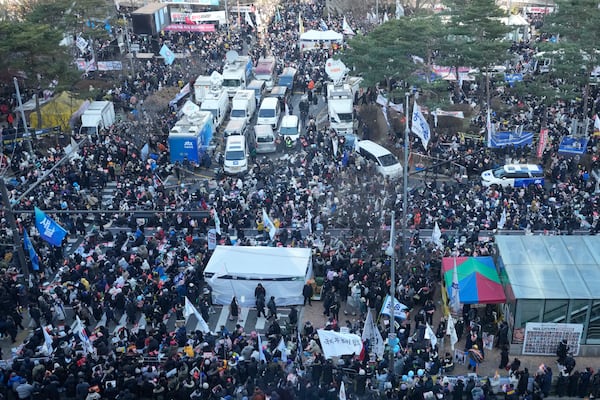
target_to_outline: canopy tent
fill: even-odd
[[[285,306],[303,303],[302,289],[306,281],[312,277],[312,254],[311,249],[305,248],[224,246],[217,246],[206,267],[204,273],[205,278],[212,288],[213,303],[224,305],[229,305],[233,297],[237,297],[238,303],[244,307],[255,307],[254,291],[259,282],[266,288],[266,302],[273,295],[278,306]]]
[[[458,278],[459,294],[461,303],[466,304],[496,304],[506,302],[506,297],[492,257],[456,257],[456,265]],[[449,295],[453,279],[454,257],[444,257],[442,261],[442,272]]]
[[[73,97],[72,93],[66,91],[48,101],[40,107],[41,119],[41,125],[39,128],[52,128],[57,126],[61,127],[63,131],[70,131],[73,120],[72,122],[72,117],[78,110],[84,101]],[[33,110],[30,115],[30,126],[34,129],[38,129],[38,113]]]
[[[329,48],[334,42],[339,44],[343,43],[343,34],[330,30],[325,31],[313,30],[309,30],[299,36],[299,46],[301,50],[310,50],[314,48]]]

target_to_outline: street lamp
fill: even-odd
[[[396,334],[395,333],[395,228],[395,211],[392,210],[391,220],[390,237],[389,244],[384,253],[391,258],[390,267],[390,286],[391,308],[390,333],[388,339],[388,344],[390,344],[390,364],[388,369],[388,373],[393,373],[394,355],[393,347],[391,344],[390,339],[395,339]]]
[[[409,98],[410,96],[410,92],[405,92],[405,116],[406,122],[404,136],[404,146],[403,185],[403,205],[402,240],[403,241],[402,246],[403,255],[406,265],[407,245],[406,237],[407,233],[407,219],[408,197],[408,157],[409,145],[408,147],[410,129],[409,126],[409,119],[411,119]]]

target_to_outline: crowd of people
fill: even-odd
[[[481,240],[478,232],[495,230],[505,210],[504,229],[537,232],[598,231],[598,198],[594,174],[598,161],[570,158],[557,153],[565,122],[582,111],[559,103],[549,109],[551,141],[541,160],[551,173],[550,187],[485,188],[476,180],[479,172],[510,160],[523,163],[531,157],[530,149],[491,150],[443,129],[434,130],[429,155],[459,163],[473,179],[415,180],[407,199],[402,198],[402,184],[377,175],[374,165],[343,145],[333,146],[337,138],[309,117],[304,140],[284,158],[257,158],[251,171],[244,177],[219,176],[202,183],[192,182],[194,166],[169,164],[166,135],[177,117],[172,113],[156,116],[148,125],[151,154],[143,154],[129,122],[120,122],[97,138],[83,139],[79,153],[45,176],[61,156],[61,148],[30,154],[21,142],[12,153],[11,167],[18,179],[9,186],[9,200],[18,214],[19,230],[28,230],[40,257],[40,270],[33,272],[32,285],[20,281],[11,250],[2,247],[4,274],[0,291],[0,304],[11,312],[0,317],[0,333],[15,340],[27,312],[32,333],[1,372],[0,391],[7,397],[23,400],[74,398],[78,400],[151,398],[156,399],[337,399],[342,382],[351,395],[420,399],[431,393],[439,399],[479,399],[492,395],[492,381],[433,379],[433,375],[449,375],[454,367],[454,355],[442,352],[447,323],[435,306],[442,257],[457,254],[473,256],[494,254],[493,239]],[[367,355],[343,357],[335,363],[323,356],[316,329],[310,322],[290,325],[291,331],[278,325],[275,301],[267,292],[257,297],[257,310],[270,319],[264,336],[239,326],[208,333],[168,321],[184,319],[186,297],[192,301],[206,321],[211,317],[210,283],[204,280],[203,269],[211,255],[206,234],[219,220],[221,244],[256,245],[312,247],[315,276],[324,278],[321,296],[326,329],[361,333],[368,309],[379,311],[391,285],[390,259],[386,254],[392,210],[399,216],[407,203],[411,238],[403,238],[409,248],[406,265],[396,271],[396,296],[410,311],[398,324],[399,350],[393,359],[372,359]],[[323,66],[334,50],[298,51],[298,15],[304,18],[306,29],[319,27],[325,2],[286,2],[277,10],[269,8],[270,23],[260,31],[246,23],[241,30],[198,34],[162,33],[157,44],[167,43],[177,52],[188,52],[201,63],[165,65],[158,60],[139,63],[135,74],[116,84],[110,95],[118,107],[143,111],[143,99],[165,86],[182,87],[196,76],[222,68],[225,51],[232,48],[249,54],[256,60],[268,51],[277,57],[279,70],[288,65],[299,69],[295,90],[322,97],[316,87],[325,80]],[[552,368],[540,368],[531,387],[528,372],[515,360],[509,364],[507,326],[497,326],[492,309],[465,308],[455,327],[459,338],[464,337],[469,366],[475,371],[485,358],[482,330],[497,332],[503,367],[511,371],[512,381],[505,387],[506,398],[541,398],[551,392]],[[44,243],[34,229],[33,206],[44,209],[75,237],[84,237],[81,247],[72,255]],[[544,108],[536,99],[503,95],[501,86],[493,89],[505,103],[523,110],[514,121],[497,114],[497,124],[525,123],[538,130]],[[600,391],[600,375],[589,370],[577,373],[561,371],[557,394],[588,394]],[[441,248],[419,235],[420,229],[432,229],[436,222],[443,232]],[[518,44],[513,50],[526,64],[534,42]],[[456,102],[468,103],[480,93],[466,84]],[[271,241],[263,220],[263,208],[275,223],[278,232]],[[367,33],[369,24],[346,13],[349,24]],[[0,235],[7,243],[13,233],[4,217],[0,222]],[[437,346],[425,338],[427,325],[436,325]],[[75,314],[86,328],[92,348],[73,322]],[[314,287],[307,283],[303,296],[310,307]],[[107,200],[102,192],[113,181],[117,190]],[[240,318],[235,298],[229,308],[233,320]],[[341,26],[341,14],[326,20],[334,28]],[[389,322],[379,325],[385,340],[389,332]],[[598,139],[591,139],[588,147],[595,154]],[[361,316],[354,322],[343,320],[350,314]],[[374,102],[376,96],[366,96],[359,101]],[[96,210],[91,216],[74,210]],[[394,257],[399,257],[404,246],[398,245]],[[392,135],[392,142],[401,145],[401,139]],[[32,184],[36,189],[20,198]],[[166,183],[175,175],[177,184]],[[486,124],[477,116],[473,123]],[[51,210],[75,211],[53,214]]]

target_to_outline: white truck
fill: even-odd
[[[208,111],[212,113],[213,117],[213,127],[215,130],[221,126],[226,117],[229,110],[229,98],[227,90],[221,87],[215,87],[206,93],[203,101],[202,101],[200,109],[203,111]]]
[[[250,123],[250,121],[254,115],[256,110],[255,92],[252,90],[238,90],[234,96],[232,100],[232,106],[230,116],[230,120],[239,119],[245,119],[246,123]]]
[[[351,86],[345,83],[337,85],[333,83],[327,83],[327,102],[330,127],[339,135],[353,134],[354,130],[354,115],[353,111],[354,95]]]
[[[80,132],[81,134],[98,135],[102,129],[106,129],[113,125],[116,120],[116,117],[113,103],[109,101],[93,101],[84,112],[81,116],[81,123]]]
[[[229,97],[233,97],[238,90],[245,89],[251,80],[253,65],[251,58],[248,56],[237,56],[237,52],[235,55],[229,57],[223,69],[223,86],[228,90]]]

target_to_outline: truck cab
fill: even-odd
[[[354,111],[353,107],[354,101],[354,97],[352,89],[349,84],[342,84],[336,85],[330,82],[327,86],[328,111],[330,126],[339,135],[353,134],[354,130]]]
[[[239,56],[226,63],[223,70],[223,86],[227,91],[230,98],[234,96],[237,91],[241,89],[246,89],[252,75],[252,69],[253,65],[250,56]]]

